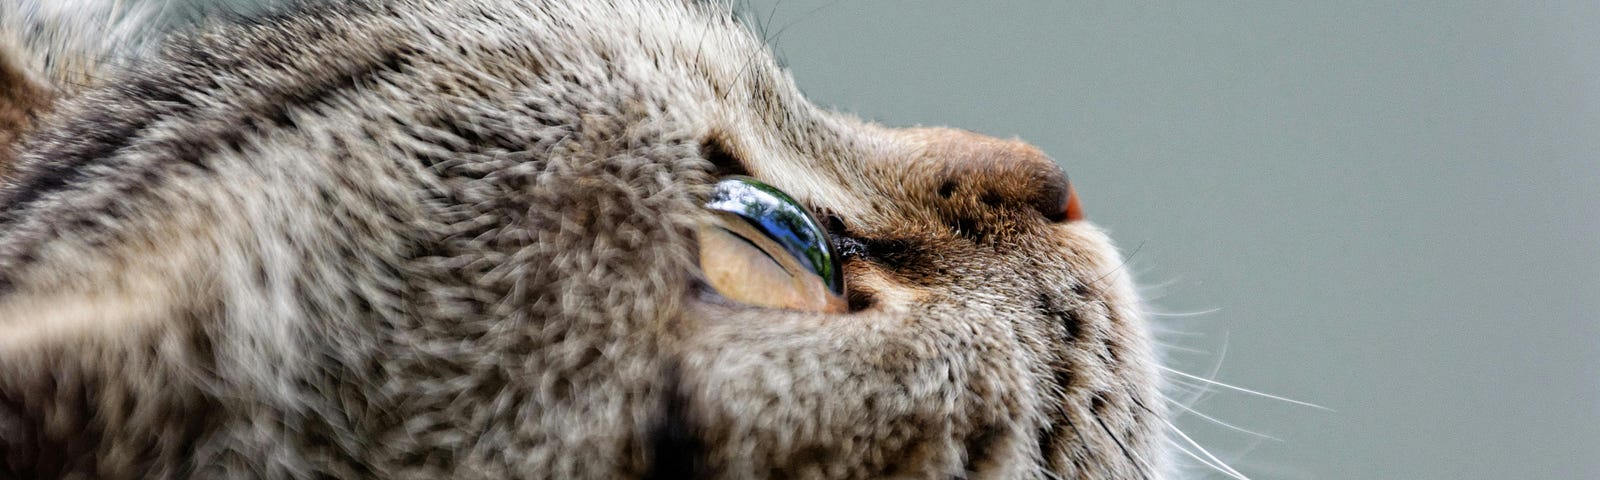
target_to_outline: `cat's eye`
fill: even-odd
[[[841,312],[847,309],[840,263],[826,232],[818,221],[788,195],[776,188],[749,177],[731,176],[717,182],[705,207],[713,213],[713,222],[700,228],[700,262],[707,284],[724,297],[734,301],[757,306],[812,311]]]

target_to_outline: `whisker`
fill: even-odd
[[[770,43],[774,38],[768,38],[765,34],[778,10],[781,9],[782,4],[782,0],[778,0],[774,4],[765,21],[760,24],[760,28],[763,34],[763,43]]]
[[[844,0],[835,0],[831,2],[815,8],[803,14],[798,18],[779,28],[769,41],[774,43],[787,30],[804,20],[808,19],[822,10],[832,7],[842,2]]]
[[[1175,444],[1179,449],[1205,464],[1232,478],[1239,480],[1249,480],[1249,478],[1236,470],[1201,446],[1170,421],[1156,415],[1156,418],[1164,424],[1175,434],[1211,461],[1207,462],[1180,444]],[[1145,411],[1150,411],[1147,407]]]
[[[1142,249],[1146,242],[1142,240],[1139,245],[1127,255],[1117,267],[1111,270],[1106,272],[1099,277],[1087,283],[1089,285],[1094,285],[1099,283],[1108,277],[1123,269]]]
[[[1282,439],[1269,435],[1240,427],[1221,420],[1198,411],[1190,407],[1166,397],[1163,394],[1162,398],[1170,405],[1178,408],[1224,427],[1243,433],[1282,443]]]
[[[1234,455],[1238,456],[1242,458],[1257,450],[1264,443],[1262,439],[1256,438],[1258,439],[1252,439],[1249,444],[1245,445],[1242,449],[1238,449]]]
[[[701,65],[704,51],[705,51],[705,41],[708,34],[712,28],[710,25],[702,25],[702,31],[699,39],[697,42],[697,48],[693,65]]]
[[[1190,374],[1165,366],[1158,366],[1163,370],[1181,377],[1211,385],[1221,387],[1239,392],[1256,395],[1261,397],[1313,408],[1334,413],[1333,409],[1319,405],[1303,401],[1257,391],[1236,386]]]
[[[1175,277],[1167,280],[1155,283],[1149,283],[1141,282],[1139,286],[1140,293],[1153,294],[1161,294],[1166,292],[1182,281],[1181,277]],[[1151,269],[1147,267],[1133,271],[1134,278],[1144,278],[1150,273]]]
[[[1169,440],[1168,443],[1173,447],[1195,461],[1208,468],[1219,472],[1232,478],[1243,480],[1248,480],[1248,478],[1236,476],[1227,472],[1224,466],[1219,465],[1205,459],[1191,450],[1184,444]]]
[[[748,54],[741,67],[734,76],[735,79],[742,78],[748,68],[754,64],[758,54],[769,49],[776,50],[773,44],[777,42],[784,32],[793,26],[822,10],[842,2],[842,0],[836,0],[827,4],[814,8],[795,20],[780,28],[769,36],[767,26],[763,24],[761,18],[756,16],[746,16],[750,22],[755,23],[757,29],[761,34],[761,42]],[[767,20],[769,24],[779,5],[775,5],[773,11],[769,13]],[[730,89],[723,96],[724,101],[734,90]],[[743,10],[750,10],[747,3]]]
[[[1221,311],[1220,307],[1210,309],[1191,312],[1164,312],[1152,311],[1146,310],[1146,314],[1154,317],[1175,318],[1182,318],[1203,316],[1213,314]]]
[[[1192,397],[1184,400],[1182,403],[1193,405],[1203,401],[1216,391],[1206,384],[1190,384],[1180,383],[1173,381],[1169,385],[1181,387],[1187,387],[1193,389]],[[1230,339],[1226,330],[1223,334],[1222,342],[1218,349],[1216,361],[1213,362],[1205,376],[1209,378],[1215,378],[1224,362],[1227,356]],[[1169,377],[1169,380],[1176,380]]]
[[[1178,345],[1165,342],[1155,341],[1154,343],[1163,350],[1171,352],[1188,353],[1188,354],[1203,355],[1209,354],[1210,352],[1204,350],[1188,347]]]
[[[1157,331],[1157,335],[1163,337],[1201,338],[1209,335],[1202,332],[1192,332],[1168,329],[1159,324],[1156,324],[1151,326]]]

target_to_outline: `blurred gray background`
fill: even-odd
[[[1053,155],[1071,176],[1092,219],[1113,231],[1160,311],[1187,315],[1160,318],[1175,367],[1217,381],[1327,406],[1329,412],[1219,388],[1193,406],[1198,412],[1274,438],[1233,431],[1190,413],[1178,423],[1200,443],[1252,478],[1413,479],[1600,479],[1600,243],[1600,2],[1131,2],[1084,4],[1050,1],[750,1],[738,2],[764,29],[801,86],[815,101],[891,125],[940,124],[1026,139]]]

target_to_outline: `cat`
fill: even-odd
[[[885,127],[813,106],[726,4],[676,0],[387,0],[307,2],[236,14],[187,3],[21,0],[0,10],[0,138],[10,163],[0,186],[0,478],[323,477],[464,478],[1167,478],[1166,419],[1156,358],[1141,303],[1108,236],[1087,220],[1061,167],[1033,146],[954,129]],[[728,181],[772,192],[761,205],[796,209],[824,242],[801,245],[832,253],[821,262],[708,238],[725,218],[706,206]],[[759,262],[811,266],[810,274],[842,282],[823,305],[771,303]]]

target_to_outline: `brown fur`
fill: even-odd
[[[14,65],[9,61],[4,49],[0,46],[0,175],[4,174],[11,161],[13,155],[13,146],[19,138],[32,128],[33,118],[46,112],[53,99],[52,93],[45,87],[24,73],[20,66]]]
[[[0,386],[0,472],[22,477],[751,478],[1150,478],[1164,475],[1159,385],[1138,300],[1106,235],[1087,222],[1056,219],[1069,188],[1056,165],[1032,146],[953,130],[885,128],[807,104],[759,44],[721,7],[668,1],[401,0],[318,7],[240,25],[217,25],[166,42],[163,52],[62,103],[25,144],[15,174],[0,189]],[[698,206],[715,176],[740,170],[764,179],[828,218],[848,253],[844,266],[855,310],[839,315],[755,308],[720,299],[697,282],[694,229],[709,218]],[[738,165],[717,165],[711,152],[727,152]]]

